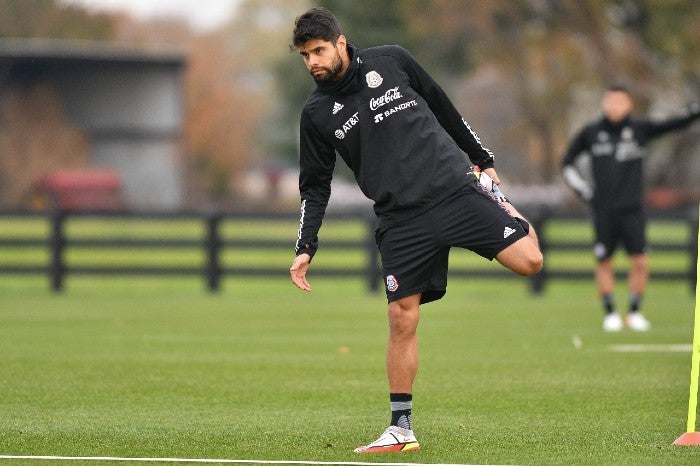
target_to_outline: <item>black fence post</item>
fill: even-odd
[[[219,233],[219,228],[221,216],[217,214],[213,214],[206,217],[207,231],[207,238],[205,244],[207,251],[207,256],[206,277],[208,288],[211,292],[215,292],[219,291],[222,272],[220,261],[221,239]]]
[[[546,215],[542,212],[537,212],[531,219],[532,224],[538,236],[540,249],[543,255],[545,255],[545,260],[541,271],[531,277],[530,281],[531,291],[534,294],[542,294],[544,290],[545,284],[547,278],[546,265],[546,257],[545,253],[547,248],[546,234],[545,233]]]
[[[367,255],[367,270],[366,275],[368,282],[368,287],[371,292],[376,293],[379,289],[379,283],[381,280],[381,272],[379,264],[379,253],[375,238],[376,221],[373,217],[369,217],[367,221],[367,237],[366,241]]]
[[[61,292],[63,289],[64,275],[66,270],[64,260],[64,250],[66,242],[63,229],[66,215],[65,211],[59,209],[55,209],[50,213],[51,231],[51,235],[49,241],[50,253],[51,261],[49,266],[49,270],[51,283],[51,287],[54,292]]]

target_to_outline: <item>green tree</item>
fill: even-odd
[[[284,164],[295,165],[297,154],[297,124],[301,106],[312,89],[313,83],[305,72],[298,55],[290,50],[291,38],[294,18],[310,7],[308,0],[245,0],[239,7],[235,18],[223,28],[221,33],[230,48],[230,53],[245,64],[240,68],[245,71],[238,76],[238,80],[260,96],[260,101],[264,103],[263,116],[259,122],[254,142],[259,154],[257,163],[273,165]]]
[[[661,91],[688,94],[688,100],[697,99],[700,92],[700,35],[700,2],[687,0],[488,0],[384,0],[372,2],[349,2],[341,0],[323,0],[318,3],[333,11],[349,39],[361,47],[397,42],[409,49],[451,95],[480,70],[496,69],[499,79],[515,89],[511,105],[518,116],[513,124],[495,120],[498,135],[520,142],[523,165],[513,176],[521,181],[550,183],[559,180],[559,162],[575,124],[581,119],[593,117],[602,88],[613,82],[624,82],[631,87],[642,114],[658,99]],[[313,86],[294,59],[284,60],[275,69],[289,103],[280,121],[296,122],[301,105]],[[690,132],[680,135],[671,160],[691,157],[693,147],[697,147],[697,136]],[[456,101],[457,107],[467,109],[466,118],[471,119],[479,109],[466,102]],[[296,139],[285,139],[290,154],[296,154]]]
[[[408,31],[406,25],[406,14],[411,1],[393,0],[375,0],[371,2],[350,2],[342,0],[321,0],[318,5],[327,8],[336,16],[343,32],[351,41],[361,48],[365,48],[387,44],[399,44],[413,49],[415,36]]]
[[[353,44],[363,48],[390,43],[400,44],[409,47],[415,43],[414,36],[407,29],[405,18],[408,3],[400,0],[380,0],[372,2],[348,2],[340,0],[322,0],[317,4],[332,11],[337,18],[343,32]],[[274,120],[267,133],[267,147],[270,152],[295,164],[298,152],[297,143],[298,121],[301,108],[314,87],[313,81],[306,71],[296,51],[289,52],[287,47],[287,53],[279,57],[272,67],[277,85],[277,89],[281,98],[274,109]],[[289,10],[285,12],[288,22],[281,27],[285,34],[282,44],[286,48],[291,42],[294,19],[310,7],[308,1],[297,1],[294,11]],[[348,172],[339,163],[338,174],[349,176]]]
[[[700,41],[700,1],[670,0],[662,2],[650,0],[644,0],[637,5],[637,16],[640,20],[630,24],[640,36],[643,42],[650,52],[655,63],[659,63],[658,86],[685,87],[686,100],[700,101],[700,50],[697,46]],[[671,171],[660,168],[650,173],[651,183],[662,186],[674,186],[681,185],[696,188],[700,179],[696,160],[700,146],[700,131],[684,131],[672,137],[661,162],[656,165],[660,167],[672,166],[677,168]]]

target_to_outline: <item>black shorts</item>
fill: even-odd
[[[377,230],[376,238],[382,260],[382,267],[388,301],[390,302],[418,293],[422,293],[421,304],[440,299],[446,293],[449,249],[454,246],[471,250],[490,260],[508,246],[527,235],[522,225],[484,191],[475,179],[475,181],[429,210],[400,224]]]
[[[642,207],[634,209],[619,211],[615,210],[611,211],[595,210],[593,213],[595,233],[594,255],[599,260],[610,258],[614,253],[618,244],[622,242],[628,254],[632,255],[645,254],[647,250],[645,230],[646,224],[646,217]]]

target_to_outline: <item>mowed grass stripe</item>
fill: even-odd
[[[104,462],[142,462],[191,463],[195,464],[202,463],[227,464],[284,464],[307,465],[329,465],[352,466],[370,466],[378,464],[374,462],[363,462],[359,461],[351,462],[317,461],[290,461],[280,460],[276,461],[233,459],[180,458],[138,458],[116,457],[83,457],[49,456],[51,455],[39,456],[0,455],[0,459],[37,460],[69,461]],[[471,466],[464,464],[456,464],[422,463],[404,463],[380,463],[385,466],[403,466],[407,465],[416,466]]]
[[[312,278],[312,294],[299,292],[284,279],[226,279],[219,294],[209,295],[197,278],[144,279],[74,277],[64,295],[51,295],[42,279],[4,277],[0,284],[0,454],[149,458],[247,458],[252,460],[357,462],[353,448],[374,439],[386,426],[389,414],[384,359],[386,335],[385,296],[366,293],[364,281]],[[685,429],[690,355],[677,352],[611,353],[610,345],[635,344],[675,345],[691,342],[694,298],[685,283],[652,283],[643,306],[654,327],[648,334],[602,332],[600,307],[592,282],[551,282],[543,296],[531,296],[526,280],[467,280],[451,278],[445,299],[423,307],[419,335],[421,366],[415,386],[414,423],[423,450],[417,453],[373,457],[370,461],[460,464],[692,464],[700,462],[699,450],[670,445]],[[583,342],[578,349],[572,343],[572,334]],[[622,285],[617,296],[626,296]]]

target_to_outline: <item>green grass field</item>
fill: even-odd
[[[199,278],[103,278],[71,277],[64,295],[49,293],[46,278],[3,277],[0,281],[0,455],[47,455],[486,464],[700,464],[700,448],[670,445],[686,428],[691,351],[669,351],[658,345],[691,345],[694,301],[686,283],[652,283],[643,308],[654,326],[648,334],[604,334],[601,329],[601,313],[592,282],[552,282],[541,297],[529,294],[526,280],[478,281],[451,278],[446,298],[423,308],[420,329],[420,368],[414,391],[414,426],[423,450],[404,454],[357,456],[351,449],[374,439],[385,428],[389,417],[384,361],[386,331],[384,295],[367,294],[363,280],[332,280],[312,275],[312,294],[301,293],[285,280],[226,279],[221,294],[210,295]],[[621,352],[614,350],[630,343],[661,351]],[[29,460],[0,460],[4,463],[30,464]],[[617,297],[626,296],[622,285]]]

